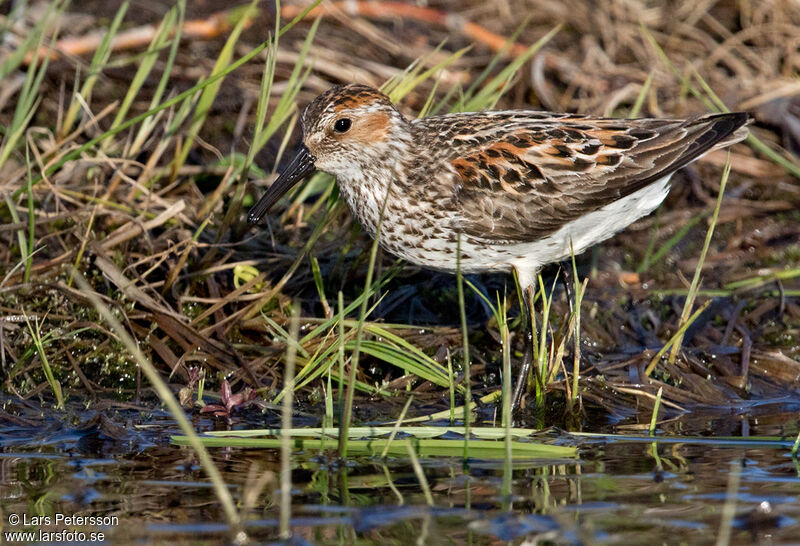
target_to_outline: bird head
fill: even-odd
[[[408,122],[385,94],[369,86],[357,84],[348,84],[334,87],[316,98],[305,110],[301,118],[303,134],[302,141],[285,170],[250,211],[247,219],[252,223],[258,222],[278,200],[284,194],[302,179],[318,170],[324,171],[336,176],[340,184],[356,179],[377,166],[386,163],[393,149],[402,144],[408,134]]]

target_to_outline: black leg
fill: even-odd
[[[528,328],[525,337],[525,342],[526,346],[524,352],[522,361],[518,370],[518,378],[515,387],[512,399],[512,416],[519,409],[520,403],[527,386],[527,380],[532,362],[532,354],[530,330]]]
[[[532,286],[527,286],[524,291],[524,307],[523,311],[525,323],[525,348],[522,361],[519,366],[517,379],[512,398],[512,414],[516,414],[519,409],[522,398],[526,391],[532,362],[532,339],[533,333],[531,328],[533,313],[533,299],[535,292]],[[570,311],[573,311],[574,301],[574,279],[571,260],[564,260],[559,267],[563,282]]]
[[[524,308],[522,312],[525,325],[524,330],[524,337],[525,349],[523,354],[523,358],[518,369],[518,376],[512,398],[512,415],[518,411],[523,396],[527,389],[527,382],[532,362],[532,337],[531,322],[533,315],[533,298],[534,292],[530,286],[524,289],[524,299],[523,297]]]
[[[561,261],[560,268],[561,272],[568,304],[571,312],[573,311],[574,294],[573,293],[574,279],[571,262],[567,260]]]

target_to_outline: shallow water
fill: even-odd
[[[331,453],[294,453],[292,528],[297,543],[474,544],[518,543],[577,544],[714,544],[721,529],[723,505],[731,502],[736,514],[731,529],[733,543],[791,544],[800,542],[800,468],[790,456],[798,415],[778,403],[735,415],[696,414],[673,420],[669,426],[695,438],[662,437],[655,443],[627,432],[613,436],[581,436],[551,430],[550,442],[579,446],[578,460],[513,460],[510,498],[503,495],[504,461],[471,460],[465,465],[457,458],[424,459],[420,461],[433,498],[433,506],[429,506],[408,458],[352,458],[342,467]],[[3,422],[0,437],[0,499],[4,532],[74,529],[87,534],[102,533],[105,543],[171,543],[214,544],[230,540],[223,513],[192,450],[172,445],[168,437],[178,430],[167,414],[126,410],[87,414],[48,412],[36,414],[28,407],[17,423]],[[279,453],[271,450],[217,448],[210,450],[245,518],[248,536],[256,542],[277,540]],[[109,525],[66,526],[54,518],[76,515],[114,516]],[[273,426],[278,416],[246,411],[233,427]],[[202,417],[194,422],[199,430],[219,428],[220,422]],[[259,477],[266,479],[263,491],[255,485]],[[251,508],[243,507],[252,495]],[[14,526],[14,517],[25,518]],[[726,438],[713,436],[715,429]],[[609,425],[604,432],[617,432]]]

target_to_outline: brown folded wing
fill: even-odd
[[[554,232],[567,223],[633,193],[695,160],[707,151],[743,139],[747,132],[736,130],[747,124],[747,115],[742,113],[710,115],[690,121],[650,119],[632,120],[597,119],[563,116],[545,118],[539,113],[531,113],[528,119],[520,112],[472,117],[469,124],[462,123],[459,115],[430,119],[428,129],[430,136],[449,139],[451,152],[444,166],[452,172],[453,190],[442,205],[460,211],[450,227],[482,240],[511,243],[536,240]]]

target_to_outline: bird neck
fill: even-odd
[[[407,178],[413,152],[412,148],[413,142],[411,132],[403,126],[402,130],[393,131],[393,136],[372,147],[370,156],[361,156],[353,168],[337,174],[340,193],[347,203],[352,213],[363,227],[374,237],[381,215],[389,215],[393,209],[392,205],[404,191],[407,184]]]

